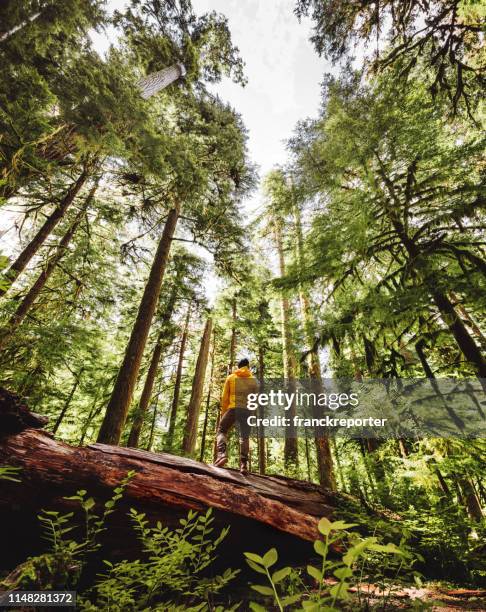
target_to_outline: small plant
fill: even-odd
[[[21,468],[10,466],[0,466],[0,480],[3,480],[15,482],[21,482],[21,480],[16,477],[20,472]]]
[[[269,585],[251,585],[253,589],[262,595],[270,597],[281,612],[287,607],[300,602],[300,609],[309,612],[337,612],[343,608],[351,598],[350,588],[363,577],[363,566],[357,578],[354,573],[360,569],[360,564],[370,551],[381,556],[390,555],[410,560],[412,556],[405,547],[389,543],[384,545],[379,543],[377,537],[360,538],[357,534],[347,531],[356,525],[339,521],[331,522],[325,517],[319,521],[318,528],[322,537],[314,542],[314,550],[321,559],[319,566],[307,565],[306,572],[315,582],[315,589],[304,588],[301,593],[285,596],[285,579],[295,572],[288,566],[270,573],[270,570],[278,560],[278,552],[272,548],[262,557],[253,553],[245,553],[247,563],[255,571],[266,576]],[[340,560],[329,560],[329,552],[333,550],[346,549]],[[253,601],[250,606],[254,612],[265,612],[266,608]],[[398,566],[401,570],[402,563]]]
[[[105,503],[102,513],[95,513],[95,500],[88,496],[85,490],[78,491],[76,495],[64,499],[78,501],[84,512],[84,532],[82,538],[74,538],[72,533],[80,527],[73,520],[74,512],[62,514],[56,511],[42,511],[38,517],[44,529],[44,539],[49,543],[49,552],[30,559],[17,568],[2,584],[10,589],[19,588],[26,590],[67,589],[74,589],[79,582],[82,570],[86,563],[88,554],[98,549],[100,545],[98,538],[101,533],[106,530],[105,522],[107,518],[115,509],[115,505],[121,498],[128,483],[135,473],[130,471],[115,489],[113,496]]]
[[[213,596],[220,592],[240,571],[228,569],[221,575],[211,576],[205,571],[216,558],[216,550],[228,533],[228,528],[224,529],[214,538],[213,518],[211,509],[201,516],[191,511],[186,518],[180,520],[180,527],[172,530],[158,522],[155,527],[150,527],[144,515],[132,509],[130,513],[138,538],[144,549],[144,556],[133,561],[123,561],[118,563],[104,562],[108,569],[88,595],[81,602],[81,609],[90,612],[97,610],[123,611],[132,610],[206,610]],[[219,609],[211,606],[212,611]],[[223,610],[232,610],[226,606]]]

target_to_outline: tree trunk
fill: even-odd
[[[259,424],[258,445],[258,459],[259,473],[264,475],[266,470],[266,449],[265,451],[266,441],[264,435],[264,426]],[[258,351],[258,365],[260,389],[263,390],[264,386],[265,369],[264,350],[263,346],[260,345]],[[260,405],[259,409],[260,415],[258,416],[263,417],[263,409]]]
[[[11,317],[4,332],[0,338],[0,348],[4,345],[22,323],[60,262],[64,256],[95,194],[98,184],[97,182],[91,190],[86,199],[84,204],[76,215],[71,225],[59,243],[55,253],[49,260],[30,289],[21,301],[15,312]]]
[[[52,432],[55,434],[58,430],[64,418],[71,403],[75,393],[80,383],[82,374],[85,368],[81,368],[79,372],[75,377],[75,381],[60,413],[53,427]]]
[[[126,350],[123,362],[120,368],[98,437],[98,441],[109,444],[119,444],[121,436],[133,395],[135,386],[152,321],[157,305],[173,238],[180,212],[180,203],[178,202],[169,212],[144,291],[138,312]]]
[[[212,331],[212,319],[209,318],[206,323],[201,341],[192,387],[191,396],[187,411],[187,418],[183,442],[183,451],[190,455],[194,454],[196,446],[198,422],[201,402],[208,360],[211,335]]]
[[[0,289],[0,296],[4,295],[23,271],[32,258],[36,255],[39,249],[59,222],[61,220],[88,178],[88,172],[85,168],[75,182],[70,187],[61,201],[56,207],[54,211],[49,215],[44,223],[29,243],[18,256],[5,274],[11,284],[8,288]]]
[[[288,386],[288,393],[295,393],[295,376],[296,366],[292,343],[292,336],[290,326],[290,306],[288,298],[284,295],[281,296],[281,331],[283,351],[284,378]],[[291,424],[286,430],[286,434],[284,450],[284,456],[286,465],[298,466],[298,447],[296,434],[293,425],[293,419],[296,413],[295,404],[290,409],[288,414]],[[279,260],[279,270],[281,278],[285,276],[285,260],[283,247],[282,228],[281,220],[277,219],[274,222],[274,229],[275,239]]]
[[[162,331],[158,337],[153,351],[151,360],[145,381],[138,408],[134,417],[127,443],[127,447],[138,448],[139,444],[139,440],[146,414],[152,394],[158,367],[163,347],[162,342]]]
[[[183,364],[187,340],[191,309],[192,304],[190,302],[188,308],[180,345],[179,355],[176,373],[176,377],[174,387],[173,398],[171,407],[166,447],[168,451],[172,451],[174,434],[177,417],[183,368]]]
[[[477,522],[481,522],[483,518],[483,512],[476,492],[470,478],[468,476],[460,478],[459,483],[461,488],[468,513],[473,520]]]
[[[235,365],[236,357],[236,350],[237,332],[236,328],[237,310],[237,300],[235,295],[232,299],[232,327],[230,345],[230,351],[228,369],[228,375],[231,374]]]
[[[211,395],[214,372],[215,352],[216,348],[215,339],[215,331],[213,331],[212,349],[211,364],[208,389],[206,401],[206,406],[204,422],[202,435],[201,439],[200,458],[199,460],[202,462],[204,458],[205,449],[208,423],[210,407],[211,399]]]
[[[431,294],[435,303],[461,351],[469,362],[473,365],[478,377],[482,379],[486,379],[486,362],[483,357],[481,349],[477,345],[455,310],[453,305],[445,293],[431,289]]]
[[[308,371],[313,384],[317,387],[316,392],[320,393],[323,391],[320,360],[317,352],[311,350],[315,343],[315,325],[311,311],[309,295],[301,283],[299,283],[299,298],[305,338],[309,351],[307,359],[308,361]],[[332,455],[330,445],[329,437],[316,435],[314,439],[316,450],[319,481],[321,485],[332,490],[336,490],[336,483]],[[294,218],[296,234],[296,240],[297,260],[300,274],[304,271],[305,267],[304,242],[302,228],[301,211],[296,202],[294,202]],[[315,412],[315,417],[319,418],[317,406]]]
[[[10,29],[10,30],[0,33],[0,42],[6,40],[15,33],[23,28],[30,23],[37,19],[42,13],[42,11],[38,11],[27,17],[24,21],[23,21]]]
[[[454,308],[456,308],[472,330],[474,334],[482,346],[485,347],[486,345],[486,338],[476,322],[470,314],[462,303],[458,295],[457,295],[452,291],[448,292],[454,302]]]
[[[177,297],[177,280],[172,289],[170,296],[163,314],[161,318],[161,324],[162,328],[158,336],[153,352],[140,400],[138,408],[134,416],[127,443],[127,446],[135,448],[139,447],[139,440],[152,394],[161,355],[163,350],[169,346],[173,339],[173,335],[166,335],[164,328],[170,321]]]

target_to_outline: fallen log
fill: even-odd
[[[129,556],[133,550],[135,538],[126,536],[129,529],[128,511],[132,507],[146,514],[148,519],[173,526],[190,510],[204,511],[209,507],[214,508],[217,525],[231,525],[230,536],[225,547],[235,556],[248,549],[263,552],[271,546],[280,546],[291,551],[294,558],[309,555],[310,543],[318,536],[317,523],[321,516],[332,517],[334,510],[344,503],[343,496],[310,483],[287,478],[252,474],[244,476],[234,470],[218,468],[179,456],[98,444],[81,447],[73,447],[55,439],[52,435],[38,428],[45,424],[42,419],[29,417],[27,409],[18,398],[2,390],[0,397],[0,464],[20,467],[20,483],[0,481],[0,541],[9,548],[15,559],[9,558],[8,566],[22,561],[27,553],[32,555],[41,545],[37,516],[41,509],[65,512],[76,510],[72,501],[65,499],[83,488],[101,504],[110,498],[113,490],[130,470],[135,472],[116,511],[110,518],[110,554],[116,558]],[[19,415],[17,426],[14,422],[14,405]]]

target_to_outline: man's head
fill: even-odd
[[[249,367],[249,360],[246,358],[240,359],[237,365],[238,368]]]

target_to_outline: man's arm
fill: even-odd
[[[227,378],[224,385],[221,400],[221,410],[223,413],[227,411],[229,406],[230,400],[230,379],[228,376]]]

